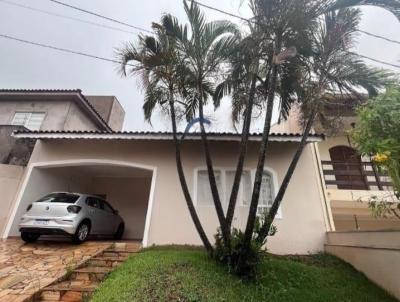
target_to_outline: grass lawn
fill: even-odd
[[[294,256],[290,257],[270,256],[266,258],[262,265],[259,279],[254,282],[243,282],[238,278],[227,273],[225,269],[206,257],[205,253],[201,250],[193,248],[177,247],[160,247],[148,249],[132,257],[113,272],[109,276],[96,291],[91,301],[95,302],[162,301],[227,301],[231,302],[258,301],[286,301],[332,301],[336,302],[351,301],[396,301],[383,290],[373,284],[363,275],[357,272],[350,266],[331,256],[322,254],[318,255],[298,257]]]

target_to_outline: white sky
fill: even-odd
[[[32,89],[36,88],[59,89],[74,89],[79,88],[87,95],[115,95],[126,110],[125,130],[161,130],[169,128],[168,121],[159,115],[153,116],[153,127],[144,122],[142,110],[143,96],[134,78],[122,79],[117,73],[115,64],[96,60],[75,55],[62,53],[52,50],[8,40],[0,37],[0,88],[11,88]],[[136,35],[111,30],[43,14],[6,4],[0,0],[0,34],[6,34],[20,38],[71,49],[114,59],[114,48],[120,46],[126,41],[136,41]],[[181,0],[149,0],[145,1],[129,0],[61,0],[67,3],[111,17],[149,30],[152,21],[158,21],[163,12],[174,13],[183,23],[185,16]],[[389,13],[379,8],[363,8],[364,15],[362,20],[361,29],[377,34],[400,40],[400,23]],[[400,46],[360,34],[357,51],[361,54],[400,65]],[[131,29],[58,5],[47,0],[8,0],[18,3],[61,14],[105,24],[127,30]],[[205,4],[211,5],[246,17],[250,14],[245,0],[201,0]],[[212,113],[214,122],[213,130],[230,131],[229,104],[227,100],[216,113]],[[235,22],[239,21],[216,12],[204,9],[209,20],[218,19],[229,19]]]

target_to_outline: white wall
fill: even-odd
[[[357,269],[362,272],[370,279],[385,289],[392,294],[398,299],[400,299],[400,280],[399,276],[400,268],[400,231],[350,231],[346,232],[327,232],[328,241],[325,250],[349,263]]]
[[[32,155],[30,164],[37,162],[47,162],[65,160],[112,160],[135,164],[157,167],[157,174],[154,195],[154,202],[150,225],[148,244],[202,244],[189,214],[182,192],[176,170],[174,146],[171,141],[117,141],[57,140],[55,141],[39,141]],[[277,235],[270,239],[267,246],[271,252],[282,254],[304,254],[323,250],[327,228],[324,204],[319,191],[319,173],[315,170],[313,154],[310,145],[305,149],[288,189],[282,204],[282,219],[274,221],[279,229]],[[271,168],[276,172],[278,184],[282,181],[296,147],[296,143],[271,143],[268,150],[266,166]],[[182,150],[184,167],[189,187],[192,192],[194,184],[194,170],[205,165],[203,150],[199,142],[185,142]],[[209,142],[215,166],[224,167],[235,167],[238,153],[239,142]],[[203,207],[198,206],[197,210],[204,227],[211,241],[217,229],[217,219],[214,207]],[[250,143],[248,153],[246,167],[255,169],[257,161],[257,143]],[[242,224],[248,211],[247,207],[242,207],[237,213],[238,225]]]
[[[125,229],[124,238],[131,239],[143,239],[145,221],[150,190],[151,178],[141,178],[137,177],[131,178],[107,178],[103,177],[101,178],[94,178],[92,190],[93,194],[106,194],[107,200],[119,213],[124,220],[125,224]]]
[[[78,192],[82,192],[84,193],[90,191],[91,180],[85,178],[78,175],[71,175],[71,174],[59,169],[42,169],[34,168],[22,196],[19,208],[16,213],[15,219],[11,229],[10,236],[19,236],[18,225],[20,219],[25,212],[29,204],[51,192],[63,191]]]
[[[49,193],[59,191],[77,192],[81,193],[106,195],[107,199],[114,208],[119,211],[120,215],[124,219],[126,228],[124,238],[131,239],[143,239],[148,200],[150,189],[151,178],[139,177],[93,177],[94,175],[83,174],[82,169],[78,172],[72,167],[64,168],[59,167],[55,168],[34,168],[32,172],[21,200],[21,205],[18,210],[14,224],[10,234],[12,236],[19,236],[17,225],[21,217],[30,203]]]
[[[10,214],[11,208],[15,199],[23,174],[25,168],[20,166],[12,165],[8,165],[0,164],[0,237],[3,232],[8,219]]]

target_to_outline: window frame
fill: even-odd
[[[42,114],[43,116],[43,118],[38,129],[34,129],[31,131],[39,131],[42,127],[44,121],[47,115],[47,112],[43,111],[38,111],[22,110],[19,110],[15,111],[13,116],[12,117],[10,123],[12,125],[18,126],[22,126],[30,130],[32,129],[28,128],[29,121],[31,120],[33,114]],[[29,115],[26,121],[23,125],[18,124],[14,124],[14,121],[17,114],[25,114]]]
[[[214,204],[206,205],[199,204],[198,199],[198,175],[199,171],[207,171],[207,167],[202,166],[194,168],[193,187],[193,202],[195,207],[206,208],[214,207]],[[234,167],[227,167],[215,166],[214,171],[221,171],[221,192],[220,196],[221,200],[226,200],[227,193],[226,190],[226,172],[234,172],[236,168]],[[273,192],[273,197],[275,198],[279,189],[278,182],[278,177],[276,171],[269,167],[264,166],[264,171],[270,174],[272,180]],[[243,189],[239,191],[242,195],[238,197],[238,201],[235,207],[248,208],[250,206],[243,203],[244,199],[243,197],[244,191]],[[243,171],[250,171],[251,182],[253,185],[255,177],[256,169],[251,169],[244,166]],[[276,215],[275,219],[283,219],[282,213],[281,206],[280,206]],[[223,208],[228,206],[228,202],[222,204]]]
[[[94,209],[101,210],[100,206],[100,202],[98,198],[91,196],[87,196],[85,200],[85,204],[89,207]],[[90,205],[89,204],[89,199],[93,199],[98,205],[98,207]]]
[[[193,200],[194,206],[198,207],[196,206],[207,208],[214,207],[213,203],[209,205],[203,204],[205,205],[199,204],[197,192],[198,192],[198,175],[199,171],[206,171],[207,173],[207,167],[198,167],[194,169],[194,181]],[[214,167],[214,171],[220,171],[221,173],[221,185],[222,197],[220,193],[220,199],[224,199],[225,197],[225,188],[224,186],[226,182],[225,177],[225,172],[222,168],[218,167]]]
[[[102,210],[108,213],[115,214],[116,210],[111,206],[109,202],[104,199],[100,199],[99,197],[99,199],[103,204],[103,208]],[[109,207],[111,211],[109,211],[105,208],[108,207]]]

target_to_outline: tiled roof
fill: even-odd
[[[40,139],[95,139],[140,140],[168,140],[172,139],[172,132],[166,131],[122,131],[118,132],[96,131],[16,131],[13,136],[20,137],[28,137]],[[229,132],[210,132],[206,134],[210,140],[240,140],[242,134]],[[272,140],[279,141],[298,141],[302,138],[302,133],[271,133],[270,136]],[[324,139],[324,134],[310,134],[308,141],[320,141]],[[198,132],[185,134],[186,139],[191,140],[195,140],[200,139],[200,133]],[[250,138],[257,141],[261,140],[262,133],[251,133]],[[179,135],[183,135],[180,131]]]
[[[0,89],[0,94],[5,93],[19,94],[22,93],[39,93],[37,94],[44,93],[57,94],[74,93],[78,95],[85,105],[89,107],[91,112],[92,112],[96,119],[99,120],[103,127],[108,131],[112,131],[112,130],[108,124],[97,111],[88,100],[82,93],[83,92],[79,89]]]
[[[69,93],[71,92],[80,93],[82,92],[81,89],[0,89],[0,93]]]

